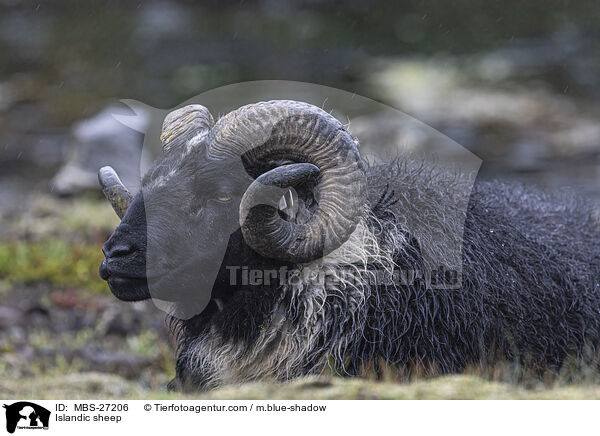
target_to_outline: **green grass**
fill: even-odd
[[[0,293],[16,284],[31,284],[43,282],[60,289],[79,289],[103,292],[107,292],[107,285],[98,277],[98,267],[103,258],[101,247],[120,221],[107,202],[95,196],[84,197],[73,200],[58,199],[45,195],[40,195],[31,199],[31,205],[25,212],[13,218],[3,219],[0,243]]]
[[[21,241],[0,243],[0,280],[10,284],[29,284],[39,282],[44,282],[59,288],[83,288],[98,292],[106,292],[106,285],[98,276],[98,267],[103,258],[101,250],[101,244],[78,242],[71,243],[61,239],[52,239],[25,243]]]

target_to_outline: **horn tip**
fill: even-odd
[[[115,178],[118,180],[118,175],[117,175],[115,170],[110,166],[102,166],[98,171],[98,180],[102,188],[106,186],[108,181]]]
[[[108,200],[119,217],[122,218],[132,200],[132,196],[121,181],[113,168],[109,166],[104,166],[98,170],[98,177],[99,183],[105,196]]]
[[[115,172],[115,170],[110,166],[104,166],[100,168],[98,172],[99,174],[104,173],[111,172]]]

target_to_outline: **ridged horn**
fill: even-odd
[[[169,113],[164,119],[160,138],[163,146],[163,153],[166,153],[187,143],[191,139],[209,131],[214,124],[214,120],[211,114],[207,108],[201,105],[188,105]]]
[[[245,240],[254,250],[267,257],[288,261],[306,263],[326,255],[344,243],[355,229],[361,217],[366,199],[366,179],[364,166],[359,154],[356,142],[337,119],[324,111],[310,104],[292,101],[270,101],[244,106],[226,115],[218,121],[212,130],[207,149],[207,157],[217,159],[240,156],[246,168],[256,179],[243,197],[240,207],[240,223]],[[282,219],[272,201],[267,201],[273,194],[273,187],[284,188],[301,182],[303,178],[313,177],[318,169],[319,175],[313,194],[318,203],[316,210],[306,223],[296,223]],[[268,167],[268,163],[276,161],[312,164],[307,166],[288,165],[273,169]],[[255,204],[260,197],[268,204],[261,205]],[[265,199],[258,193],[262,190],[268,191]]]
[[[121,181],[114,169],[109,166],[101,167],[98,173],[98,179],[104,194],[118,216],[122,219],[126,212],[133,198],[130,193]]]

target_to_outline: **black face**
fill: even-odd
[[[146,233],[147,229],[145,209],[141,192],[134,199],[121,223],[102,248],[105,257],[100,266],[99,273],[101,278],[107,281],[113,294],[120,299],[127,301],[137,301],[150,298],[146,273],[146,252],[147,242]]]
[[[239,202],[251,180],[239,162],[211,162],[188,155],[163,159],[144,178],[141,191],[134,199],[118,227],[103,247],[105,258],[100,267],[100,276],[107,281],[112,292],[117,298],[127,301],[135,301],[153,298],[169,302],[174,302],[199,310],[207,305],[232,235],[239,229]]]

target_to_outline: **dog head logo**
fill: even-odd
[[[6,410],[6,428],[9,433],[14,433],[17,428],[22,429],[48,429],[50,416],[51,412],[43,407],[31,402],[21,401],[23,402],[17,402],[10,405],[2,405]]]

